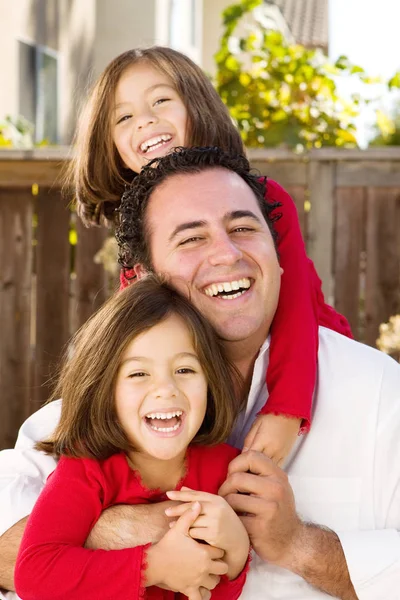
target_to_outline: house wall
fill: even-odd
[[[10,2],[6,0],[0,0],[0,16],[2,27],[0,39],[0,68],[2,83],[0,90],[0,119],[7,114],[16,114],[19,101],[19,94],[23,92],[23,87],[20,91],[19,70],[19,41],[45,46],[53,50],[58,50],[58,39],[59,23],[56,3],[48,3],[44,0],[20,0],[16,2]]]
[[[229,5],[233,4],[233,0],[203,0],[203,16],[202,49],[201,59],[200,63],[203,69],[208,73],[212,75],[215,73],[215,66],[213,57],[219,46],[219,41],[222,35],[223,30],[222,23],[221,14]]]
[[[28,110],[35,102],[35,92],[31,81],[25,81],[25,90],[20,81],[20,59],[19,41],[42,47],[53,52],[58,59],[58,143],[67,144],[72,141],[77,115],[91,85],[112,58],[133,47],[155,45],[170,45],[173,31],[173,45],[201,64],[201,29],[203,0],[145,0],[93,0],[22,0],[12,3],[7,0],[0,0],[0,20],[2,24],[2,35],[0,39],[0,70],[4,83],[0,90],[0,119],[9,114],[16,116],[22,111],[30,120],[34,120],[35,110]],[[187,23],[191,24],[189,8],[195,8],[195,37]],[[174,20],[170,17],[175,7]]]

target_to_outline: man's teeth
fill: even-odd
[[[243,279],[231,281],[232,282],[224,282],[212,284],[204,290],[205,294],[211,297],[215,296],[221,293],[229,293],[229,295],[223,295],[220,297],[227,300],[236,298],[244,293],[250,287],[251,283],[249,278],[243,278]],[[238,293],[230,293],[230,292],[238,291]]]
[[[140,145],[140,150],[145,153],[149,150],[149,149],[154,150],[163,145],[164,142],[169,142],[172,138],[172,136],[168,134],[164,134],[157,136],[148,140],[144,142]]]

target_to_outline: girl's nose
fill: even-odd
[[[233,265],[237,262],[242,259],[243,254],[239,247],[233,242],[227,234],[226,234],[217,239],[210,250],[209,257],[209,261],[212,266],[224,265],[228,266]]]
[[[171,379],[165,380],[156,382],[154,388],[154,397],[164,399],[172,398],[177,396],[177,389],[174,383]]]
[[[157,120],[156,116],[152,113],[150,111],[146,111],[136,117],[136,126],[138,130],[140,130],[146,127],[151,124],[154,124]]]

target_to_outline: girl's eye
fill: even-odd
[[[179,374],[194,374],[195,372],[195,370],[190,368],[180,368],[179,370],[178,368],[176,372]]]
[[[166,102],[170,100],[170,98],[161,98],[154,102],[154,104],[155,106]]]
[[[125,115],[121,117],[117,120],[117,124],[119,124],[131,118],[132,115]]]
[[[148,374],[144,372],[136,372],[128,375],[128,378],[139,378],[144,377]]]

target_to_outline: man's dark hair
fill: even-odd
[[[154,190],[170,177],[177,175],[198,173],[213,168],[222,168],[232,171],[241,177],[254,193],[261,211],[274,239],[277,237],[272,223],[279,218],[281,214],[271,215],[280,203],[265,202],[266,184],[266,177],[262,178],[251,172],[249,161],[242,155],[228,153],[217,147],[196,147],[186,148],[180,147],[164,157],[154,159],[145,166],[123,195],[118,210],[120,216],[117,220],[116,235],[119,246],[119,261],[122,267],[129,270],[139,263],[147,270],[152,271],[151,256],[148,231],[146,224],[146,212],[149,200]]]

